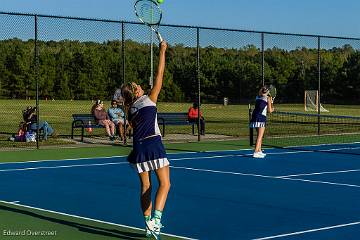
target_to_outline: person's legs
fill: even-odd
[[[118,128],[119,135],[122,140],[125,138],[124,131],[124,126],[120,121],[117,126]]]
[[[108,120],[110,131],[111,136],[115,136],[115,125],[112,121]]]
[[[168,193],[170,189],[170,179],[169,166],[166,166],[159,169],[155,170],[159,184],[159,186],[156,194],[155,203],[154,217],[150,220],[152,221],[147,222],[147,225],[151,233],[155,238],[156,239],[160,239],[160,231],[162,226],[161,221],[162,213],[165,206],[166,201]]]
[[[255,148],[255,152],[261,152],[262,143],[263,135],[264,137],[265,127],[260,127],[258,128],[257,129],[257,138]]]
[[[151,177],[150,172],[141,172],[143,173],[139,173],[140,182],[141,186],[141,191],[140,198],[141,206],[144,216],[151,216],[152,207],[151,194],[152,187],[151,186]]]
[[[102,122],[102,123],[106,130],[107,135],[110,137],[112,137],[109,124],[109,121],[105,120]]]
[[[48,135],[52,135],[54,132],[53,128],[45,121],[44,123],[46,124],[47,132]],[[45,126],[44,127],[45,129]]]
[[[151,196],[151,189],[152,191],[151,184],[151,177],[150,172],[142,172],[144,173],[139,173],[139,177],[141,185],[141,187],[140,202],[143,214],[146,227],[146,236],[149,237],[151,236],[151,232],[148,227],[149,223],[151,220],[152,205]]]
[[[49,124],[45,121],[43,123],[43,128],[44,136],[43,136],[46,141],[48,136],[53,134],[54,131]]]
[[[164,209],[170,187],[170,173],[169,166],[166,166],[159,169],[155,170],[159,184],[159,186],[156,194],[155,203],[155,211],[157,211],[162,213],[163,209]],[[154,218],[160,222],[161,218],[161,214],[160,216],[156,216],[156,212]]]
[[[200,121],[200,129],[201,135],[204,135],[205,133],[205,123],[204,119],[201,118]]]
[[[31,124],[30,129],[35,132],[37,132],[37,129],[38,127],[40,131],[42,128],[43,132],[43,139],[46,140],[47,140],[47,134],[48,136],[47,129],[47,124],[48,126],[47,122],[40,121],[39,125],[36,124],[38,123],[35,123]]]

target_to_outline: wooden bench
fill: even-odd
[[[83,143],[84,133],[86,128],[104,128],[104,126],[97,124],[97,122],[95,118],[92,114],[74,114],[72,115],[73,119],[72,126],[71,137],[73,140],[74,136],[74,129],[77,128],[81,128],[81,140]]]
[[[194,125],[196,125],[196,122],[189,122],[188,119],[188,115],[187,113],[179,112],[168,112],[164,113],[157,113],[157,118],[159,126],[160,125],[162,125],[162,136],[165,136],[165,125],[192,125],[192,133],[194,136]]]

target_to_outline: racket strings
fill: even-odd
[[[160,8],[157,5],[157,4],[152,1],[145,0],[143,1],[138,1],[135,6],[135,9],[136,13],[140,20],[141,20],[145,23],[151,25],[156,25],[160,23],[162,15]]]
[[[269,88],[269,95],[274,98],[276,97],[277,91],[275,86],[271,85]]]
[[[270,90],[270,95],[273,97],[277,96],[276,95],[276,88],[274,88]]]

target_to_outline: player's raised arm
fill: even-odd
[[[268,106],[267,110],[270,114],[271,113],[274,111],[273,103],[273,100],[271,96],[268,96],[267,106]]]
[[[164,71],[165,69],[165,55],[167,47],[167,45],[166,41],[162,41],[160,44],[159,62],[158,67],[157,74],[154,83],[153,87],[149,95],[150,99],[155,103],[157,102],[157,99],[162,87]]]

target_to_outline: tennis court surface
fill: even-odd
[[[163,218],[164,239],[284,239],[345,240],[360,239],[360,143],[353,143],[265,149],[268,156],[264,159],[252,159],[252,150],[242,150],[172,153],[168,156],[171,161],[171,176],[172,186]],[[0,213],[4,216],[17,214],[75,228],[105,239],[143,239],[143,220],[139,205],[139,184],[136,175],[126,162],[126,157],[118,157],[43,161],[19,163],[0,163],[0,190],[1,196]],[[60,239],[66,233],[59,230],[54,238],[49,235],[46,239]],[[3,231],[11,228],[10,223],[1,229],[2,239],[7,239]],[[90,221],[86,224],[81,221]]]

